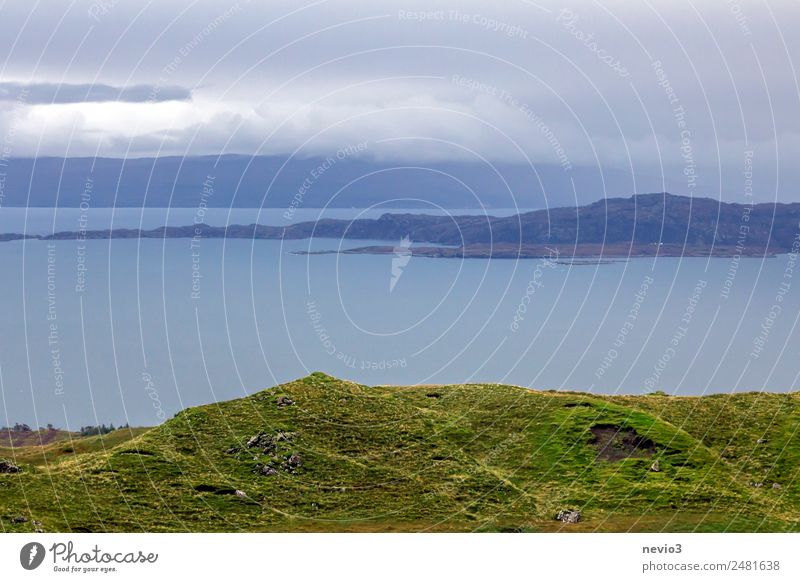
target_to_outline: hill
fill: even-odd
[[[396,241],[407,235],[412,242],[441,244],[460,247],[516,245],[523,248],[528,245],[607,245],[617,253],[620,248],[628,250],[643,245],[676,245],[678,249],[705,248],[707,255],[713,247],[721,247],[726,253],[734,248],[741,254],[757,255],[775,251],[787,251],[800,245],[800,203],[784,204],[767,203],[747,205],[721,202],[707,198],[676,196],[666,192],[600,200],[584,206],[554,208],[534,211],[508,217],[474,216],[441,217],[405,214],[386,214],[376,220],[323,220],[316,223],[303,223],[287,227],[282,236],[286,238],[329,237],[352,239],[379,239]]]
[[[505,385],[363,386],[319,373],[239,399],[185,410],[158,427],[79,452],[47,459],[47,464],[17,461],[18,472],[0,474],[0,524],[5,531],[488,531],[800,531],[800,394],[752,393],[698,397],[644,396],[606,396],[554,391],[541,392]]]

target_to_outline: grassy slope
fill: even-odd
[[[57,433],[53,435],[48,434],[40,439],[37,431],[33,431],[23,439],[13,438],[13,447],[7,442],[0,446],[0,459],[6,459],[18,464],[29,464],[45,466],[49,464],[58,463],[64,460],[80,454],[106,451],[149,430],[145,428],[127,428],[114,431],[105,435],[82,437],[77,433],[62,431],[47,431],[47,433]]]
[[[53,442],[79,436],[79,434],[58,429],[50,430],[44,429],[25,431],[16,431],[5,428],[0,430],[0,449],[15,447],[22,447],[46,445]]]
[[[462,385],[439,387],[365,387],[316,373],[306,378],[233,401],[187,409],[169,421],[134,438],[129,435],[95,441],[69,454],[49,454],[47,464],[32,464],[39,455],[15,453],[25,469],[21,474],[0,475],[0,526],[3,531],[30,531],[36,519],[45,531],[543,531],[800,531],[800,395],[744,394],[698,398],[599,396],[572,393],[540,392],[500,385]],[[633,457],[613,462],[597,460],[597,450],[590,445],[590,426],[604,423],[630,427],[655,442],[662,472],[649,472],[653,458]],[[296,432],[294,439],[280,442],[270,456],[241,445],[258,432]],[[294,452],[302,456],[302,465],[294,474],[280,469],[277,475],[261,476],[252,472],[256,465],[271,460],[276,467]],[[560,508],[580,508],[583,522],[567,526],[552,519]],[[278,407],[279,396],[291,396],[294,406]],[[28,517],[27,523],[12,524],[13,516]],[[232,446],[243,447],[237,454],[225,453]]]

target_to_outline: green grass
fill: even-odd
[[[104,435],[100,435],[83,437],[78,433],[63,431],[46,431],[53,435],[44,433],[42,438],[37,438],[38,431],[32,431],[30,435],[23,434],[24,439],[15,438],[13,446],[0,446],[0,459],[10,460],[17,464],[24,464],[45,465],[57,463],[80,454],[106,451],[147,431],[147,428],[127,428],[113,431]]]
[[[24,471],[0,476],[0,527],[5,531],[155,531],[800,531],[800,394],[738,394],[690,398],[662,396],[604,396],[559,392],[540,392],[502,385],[367,387],[318,374],[233,401],[186,409],[159,427],[58,441],[45,446],[0,450],[0,458],[15,459]],[[606,424],[632,429],[653,444],[652,454],[635,454],[617,461],[599,459],[590,428]],[[280,433],[295,433],[287,439],[277,439],[267,451],[246,446],[248,439],[262,432],[273,437]],[[565,507],[582,511],[582,522],[566,525],[553,519]],[[254,472],[266,464],[278,472],[267,476]],[[291,471],[287,459],[294,454],[301,463]],[[278,406],[279,397],[290,397],[294,405]],[[649,470],[657,458],[661,471]],[[19,515],[28,522],[11,523]]]

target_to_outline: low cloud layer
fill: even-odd
[[[144,84],[120,87],[105,84],[33,83],[0,82],[0,101],[16,101],[31,105],[51,104],[86,103],[111,102],[143,103],[179,100],[190,100],[192,95],[190,90],[182,87],[174,86],[157,87]]]
[[[513,0],[501,3],[472,0],[394,0],[369,4],[354,0],[322,0],[220,3],[180,1],[107,3],[79,0],[69,9],[56,0],[45,0],[34,8],[23,3],[4,8],[0,28],[0,82],[0,139],[5,135],[10,156],[56,155],[151,156],[231,153],[325,155],[352,144],[370,142],[364,156],[396,161],[465,160],[543,164],[645,172],[683,185],[680,193],[693,194],[702,182],[704,195],[741,199],[744,167],[751,162],[761,198],[791,198],[780,186],[800,180],[795,162],[800,144],[800,87],[795,67],[800,58],[800,39],[789,27],[800,15],[800,7],[783,1],[699,3],[688,0],[575,2]],[[28,97],[18,100],[19,79],[47,80],[27,86]]]

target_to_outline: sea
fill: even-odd
[[[151,427],[186,407],[237,398],[318,371],[368,385],[460,383],[506,383],[542,390],[566,390],[604,394],[644,394],[659,391],[675,395],[798,390],[800,367],[800,268],[793,254],[767,258],[635,258],[600,264],[557,257],[518,260],[440,259],[410,256],[405,241],[156,239],[0,242],[2,286],[0,317],[0,424],[54,425],[71,429],[102,423]],[[376,217],[388,209],[299,209],[289,220],[280,209],[188,209],[1,209],[0,231],[39,234],[62,230],[153,227],[202,221],[212,225],[261,223],[277,225],[324,218]],[[393,245],[396,252],[387,255],[295,254],[308,251],[346,249],[371,244]],[[519,209],[491,209],[492,216],[514,214]]]

